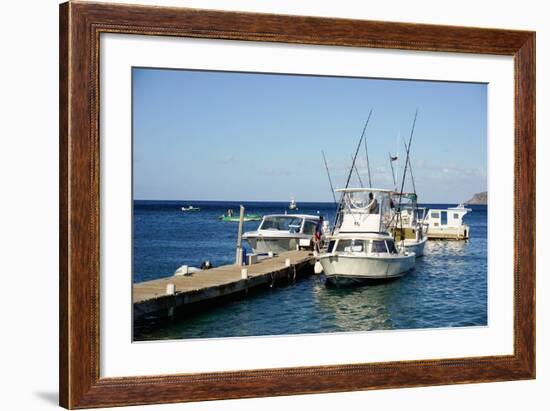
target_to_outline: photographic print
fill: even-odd
[[[211,71],[134,67],[132,71],[133,127],[133,341],[140,341],[486,326],[487,315],[487,84],[446,82],[260,73]]]
[[[535,32],[527,31],[125,5],[71,2],[60,5],[59,312],[59,403],[68,408],[118,406],[528,379],[535,378],[535,47]]]

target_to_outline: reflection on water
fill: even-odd
[[[136,340],[272,335],[334,332],[383,330],[487,325],[487,219],[485,206],[474,206],[474,211],[466,216],[465,222],[471,226],[471,239],[467,241],[427,241],[424,257],[417,259],[415,269],[402,278],[390,282],[353,288],[327,288],[324,284],[324,276],[315,276],[221,305],[183,318],[179,317],[168,323],[141,325],[134,330]],[[325,206],[328,214],[330,206],[315,204],[309,208],[302,205],[299,212],[313,213]],[[218,234],[218,238],[234,238],[228,234]],[[234,242],[226,246],[232,256]],[[204,239],[208,248],[213,241]],[[218,241],[218,247],[225,247],[223,241]],[[149,255],[149,265],[155,260]],[[149,254],[154,253],[154,249],[150,249]]]

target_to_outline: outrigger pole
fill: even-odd
[[[371,109],[369,113],[368,117],[365,123],[356,151],[352,161],[352,165],[350,170],[348,176],[346,183],[345,188],[348,188],[355,164],[359,150],[365,134],[366,129],[372,114],[373,109]]]
[[[355,164],[354,168],[359,181],[361,187],[363,188],[364,186],[363,182],[361,178],[356,165]]]
[[[415,113],[415,115],[412,126],[408,146],[406,143],[406,158],[403,172],[403,176],[401,184],[401,188],[399,194],[398,211],[399,215],[401,211],[401,203],[404,186],[409,160],[410,150],[412,142],[413,135],[418,112],[418,108]]]
[[[368,175],[369,184],[369,188],[372,188],[372,182],[370,166],[368,151],[367,140],[366,137],[364,141],[366,158]]]
[[[413,190],[416,195],[416,190],[414,177],[412,167],[412,161],[409,156],[408,160],[409,166],[409,170],[411,178],[413,189]],[[403,141],[405,148],[405,150],[408,151],[408,148],[405,140],[403,137]]]
[[[407,171],[407,167],[409,162],[410,148],[411,148],[413,135],[416,121],[418,112],[418,108],[415,113],[408,145],[405,142],[406,152],[406,156],[405,163],[403,171],[403,175],[401,183],[401,188],[399,192],[399,198],[397,211],[396,215],[399,220],[400,226],[400,233],[402,244],[404,244],[404,239],[403,224],[401,216],[402,197],[404,188],[405,179]],[[397,226],[397,220],[396,222],[396,228]]]
[[[333,186],[329,170],[325,155],[323,150],[322,149],[322,154],[325,166],[326,169],[329,182],[331,191],[335,205],[337,202]]]
[[[357,148],[354,157],[353,155],[352,165],[349,172],[346,183],[345,188],[348,189],[349,185],[354,168],[358,153],[365,135],[366,129],[372,115],[373,109],[371,108],[367,119],[364,126]],[[334,227],[335,229],[338,221],[343,202],[344,194],[343,193],[337,208]]]

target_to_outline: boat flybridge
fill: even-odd
[[[401,248],[397,248],[393,237],[390,233],[390,225],[393,218],[391,207],[391,190],[368,188],[348,188],[334,190],[342,194],[335,227],[329,239],[327,251],[318,257],[325,274],[328,285],[351,285],[358,284],[372,280],[383,280],[401,277],[414,267],[415,261],[415,253]]]
[[[302,247],[307,248],[311,248],[311,241],[321,217],[318,215],[296,214],[274,214],[264,216],[261,223],[256,231],[247,232],[243,234],[243,239],[247,241],[255,253],[279,253],[291,250],[295,250]]]
[[[393,208],[394,216],[390,224],[390,230],[399,248],[403,248],[407,251],[414,252],[418,258],[424,254],[425,245],[428,239],[426,217],[426,208],[419,208],[417,204],[417,197],[416,193],[406,193],[392,192],[392,198],[393,204],[401,203],[399,209]]]

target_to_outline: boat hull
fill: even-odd
[[[398,278],[404,275],[414,267],[415,257],[414,252],[407,255],[400,255],[384,257],[380,256],[359,256],[336,254],[330,254],[320,257],[320,262],[324,271],[328,285],[335,285],[339,286],[352,285],[356,285],[368,282]]]
[[[408,253],[413,253],[417,256],[415,257],[420,257],[424,255],[424,249],[427,241],[427,237],[424,238],[424,239],[420,241],[412,240],[405,240],[404,245],[404,250]]]
[[[300,243],[300,239],[310,239],[305,236],[301,237],[297,236],[287,237],[278,237],[274,238],[266,237],[253,237],[249,236],[249,237],[244,238],[251,247],[255,253],[267,253],[272,252],[276,254],[297,249]]]
[[[429,228],[427,234],[428,239],[437,239],[460,240],[465,240],[469,238],[469,226],[462,226],[460,227],[446,227],[442,228],[432,227]]]

